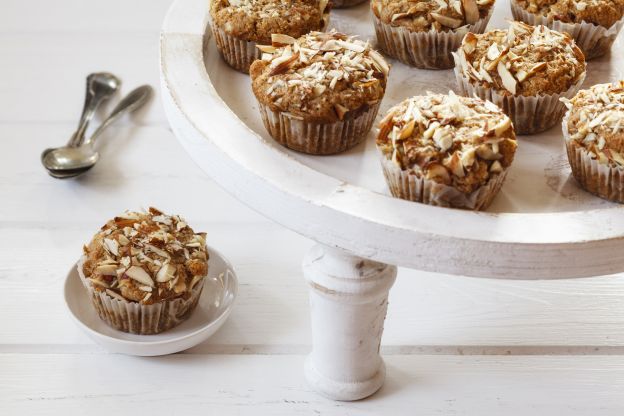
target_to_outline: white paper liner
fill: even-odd
[[[217,47],[223,58],[228,65],[237,70],[246,74],[249,74],[249,68],[253,61],[261,58],[261,52],[256,46],[256,42],[239,39],[227,33],[215,25],[211,25]]]
[[[408,170],[403,170],[380,151],[383,173],[391,193],[395,197],[403,199],[435,206],[458,208],[473,210],[483,210],[487,209],[501,188],[507,174],[507,168],[500,173],[492,175],[486,184],[469,194],[464,193],[451,186],[438,183],[420,176]]]
[[[142,335],[150,335],[162,332],[176,326],[188,318],[197,305],[205,282],[205,278],[199,281],[192,290],[189,299],[183,299],[179,298],[150,305],[143,305],[137,302],[116,299],[101,291],[94,290],[92,284],[84,275],[82,267],[87,257],[83,256],[78,262],[77,267],[80,278],[84,286],[87,290],[92,303],[101,319],[110,326],[120,331]]]
[[[516,134],[520,135],[535,134],[549,129],[561,120],[565,111],[565,106],[559,98],[572,98],[580,89],[586,75],[584,72],[577,82],[564,93],[534,96],[521,96],[503,95],[493,88],[487,88],[472,82],[463,74],[458,59],[454,70],[459,92],[462,96],[471,97],[476,96],[482,99],[491,101],[502,109],[512,120]]]
[[[539,25],[543,25],[560,32],[565,32],[571,35],[588,60],[601,56],[609,51],[619,32],[624,25],[624,17],[609,28],[585,22],[577,23],[568,23],[557,20],[550,20],[546,17],[528,12],[518,4],[516,0],[511,0],[511,6],[512,14],[515,20],[519,20],[534,26]]]
[[[564,118],[562,124],[562,128],[565,141],[568,158],[572,171],[573,175],[577,181],[585,190],[602,198],[615,202],[624,203],[624,168],[620,167],[614,167],[599,163],[597,159],[592,159],[589,152],[583,147],[574,144],[570,137],[568,126],[569,111]]]
[[[333,0],[332,3],[332,9],[346,8],[354,6],[362,3],[369,0]]]
[[[356,145],[365,139],[375,120],[380,103],[371,106],[365,111],[353,117],[349,117],[349,112],[345,120],[328,123],[321,123],[313,121],[307,121],[284,112],[274,111],[262,103],[258,102],[263,122],[267,130],[274,139],[281,144],[291,149],[301,152],[316,155],[325,155],[338,153],[346,150]]]
[[[388,55],[395,58],[408,65],[424,69],[448,69],[454,66],[452,54],[461,44],[463,38],[468,32],[479,33],[484,32],[492,14],[493,7],[491,7],[487,16],[481,19],[472,25],[468,25],[447,32],[441,31],[413,32],[403,26],[394,26],[382,22],[376,15],[372,13],[379,48]]]

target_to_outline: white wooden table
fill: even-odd
[[[323,399],[304,384],[302,366],[310,347],[308,293],[299,262],[312,243],[271,223],[239,204],[212,183],[191,161],[170,132],[158,99],[140,114],[111,130],[102,141],[102,161],[88,175],[73,181],[57,181],[47,176],[39,164],[39,153],[45,147],[63,144],[75,127],[84,95],[84,76],[95,70],[110,70],[124,79],[124,93],[143,82],[158,86],[158,34],[169,0],[45,1],[4,0],[0,16],[0,137],[5,148],[0,157],[0,338],[0,414],[146,413],[155,414],[360,414],[597,415],[623,415],[624,402],[624,276],[554,281],[501,281],[439,275],[401,269],[392,291],[382,348],[388,370],[387,382],[379,393],[361,402],[343,403]],[[150,205],[181,214],[208,234],[209,242],[227,256],[238,270],[241,286],[237,305],[227,324],[211,340],[182,354],[153,358],[139,358],[108,354],[75,328],[64,308],[61,289],[67,271],[80,254],[81,247],[104,220],[124,209]],[[615,47],[624,48],[622,36]]]

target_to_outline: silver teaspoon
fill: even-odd
[[[87,141],[78,147],[63,147],[55,149],[50,149],[42,154],[42,162],[44,166],[53,177],[58,178],[67,178],[79,175],[89,170],[96,164],[99,159],[99,153],[94,150],[95,141],[108,126],[117,120],[124,114],[134,111],[139,108],[148,101],[152,94],[153,90],[148,84],[135,89],[125,97],[119,103],[112,112]]]

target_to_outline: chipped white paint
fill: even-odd
[[[309,384],[322,394],[330,398],[340,400],[357,400],[371,395],[382,386],[385,376],[385,367],[379,353],[384,322],[388,304],[388,293],[396,278],[396,267],[358,258],[338,249],[334,249],[317,245],[310,250],[304,260],[303,270],[310,287],[310,297],[313,349],[306,362],[305,374]]]

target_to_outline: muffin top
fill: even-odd
[[[466,25],[470,25],[487,16],[496,0],[375,0],[371,0],[371,8],[376,17],[386,24],[403,27],[415,32],[432,31],[450,31]]]
[[[258,46],[263,52],[262,59],[254,62],[249,69],[254,93],[260,102],[268,106],[274,111],[286,112],[295,117],[305,117],[308,121],[332,122],[356,116],[381,100],[384,94],[389,70],[389,66],[381,55],[370,47],[369,43],[333,30],[329,32],[312,32],[297,39],[283,35],[273,35],[273,46]]]
[[[83,265],[83,273],[97,291],[106,291],[112,298],[151,304],[179,297],[188,298],[196,284],[208,274],[208,257],[204,233],[196,233],[178,216],[169,216],[154,208],[149,208],[149,212],[127,212],[107,222],[84,249],[86,259]]]
[[[446,185],[450,185],[464,193],[469,194],[488,182],[490,177],[501,172],[512,163],[517,145],[514,131],[510,118],[499,108],[490,102],[475,98],[459,97],[450,90],[448,95],[429,93],[425,96],[416,96],[408,99],[390,109],[380,124],[377,145],[385,157],[397,164],[403,170],[409,170],[417,175]]]
[[[614,167],[624,167],[624,80],[611,84],[601,84],[595,85],[588,89],[579,91],[577,95],[570,100],[563,100],[569,109],[567,127],[569,134],[568,140],[572,141],[578,146],[585,147],[590,153],[593,158],[597,159],[600,163]]]
[[[455,56],[456,63],[464,76],[472,82],[488,88],[493,88],[505,95],[535,96],[565,92],[583,77],[586,69],[585,59],[583,54],[568,34],[555,31],[543,26],[531,26],[521,22],[513,21],[508,30],[493,30],[484,34],[467,33]]]
[[[576,23],[585,22],[609,28],[624,16],[624,0],[516,0],[517,3],[528,12],[546,17],[550,20],[558,20],[567,23]]]
[[[265,44],[271,43],[271,35],[275,33],[287,34],[294,37],[298,37],[314,30],[322,30],[326,28],[329,16],[328,0],[211,0],[210,13],[214,24],[229,34],[240,39]]]

